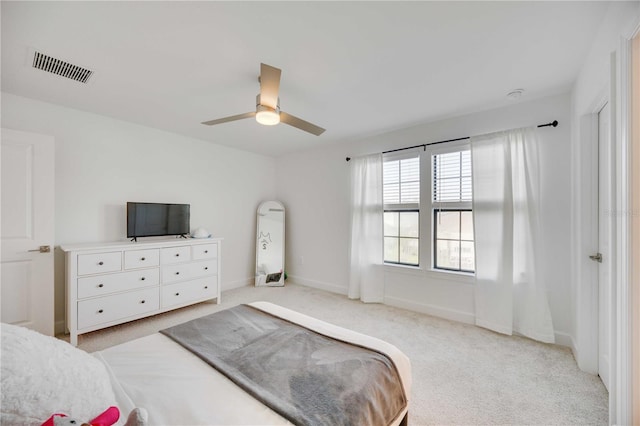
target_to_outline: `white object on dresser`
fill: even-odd
[[[220,304],[221,238],[185,239],[155,240],[148,242],[120,242],[96,244],[64,245],[60,247],[66,254],[66,320],[71,344],[77,346],[77,335],[212,299]]]

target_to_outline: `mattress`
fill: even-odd
[[[144,407],[148,412],[150,425],[209,425],[213,424],[236,425],[285,425],[291,423],[250,396],[227,378],[186,349],[160,333],[151,335],[93,353],[95,357],[106,365],[121,412],[127,412],[136,407]],[[411,371],[409,358],[394,346],[379,339],[336,326],[267,302],[255,302],[250,305],[328,336],[376,350],[389,356],[396,366],[402,380],[406,396],[410,401]]]

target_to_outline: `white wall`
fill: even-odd
[[[588,259],[589,255],[599,251],[597,241],[597,218],[594,206],[597,206],[597,175],[592,172],[597,164],[597,136],[593,136],[594,129],[589,125],[590,115],[595,113],[605,100],[610,100],[612,116],[611,123],[615,134],[616,121],[615,100],[610,97],[616,93],[615,83],[611,86],[612,66],[616,60],[616,52],[620,45],[622,36],[629,36],[640,20],[640,2],[611,2],[583,66],[580,71],[572,92],[572,142],[571,147],[572,169],[572,208],[573,212],[572,233],[572,284],[571,307],[572,325],[571,334],[574,338],[573,350],[579,367],[594,374],[598,373],[598,296],[597,265]]]
[[[355,156],[435,141],[545,123],[558,119],[560,127],[541,130],[541,150],[542,238],[545,245],[544,271],[557,338],[560,343],[569,344],[572,319],[568,307],[571,303],[569,257],[570,249],[570,95],[566,94],[547,98],[516,103],[511,106],[439,121],[396,131],[354,142],[331,145],[320,149],[290,155],[277,159],[277,194],[287,209],[287,271],[293,280],[302,284],[346,294],[348,283],[349,219],[349,164],[345,160],[345,156]],[[472,280],[454,275],[385,266],[385,303],[391,304],[466,322],[474,321],[474,291]]]
[[[122,240],[126,238],[126,201],[191,203],[191,228],[203,226],[216,236],[223,237],[222,290],[247,284],[253,281],[255,264],[255,234],[256,210],[259,202],[275,197],[275,160],[270,158],[130,123],[9,94],[2,93],[2,127],[51,135],[55,137],[55,244]],[[63,254],[57,248],[55,274],[55,308],[58,331],[64,318],[64,271]]]
[[[632,400],[629,387],[630,363],[626,350],[627,336],[624,336],[628,319],[624,309],[620,309],[627,282],[626,275],[627,253],[624,249],[625,227],[629,212],[624,209],[627,205],[626,181],[629,177],[625,163],[629,161],[624,140],[620,136],[625,132],[619,127],[621,123],[618,110],[621,105],[623,90],[618,79],[627,72],[621,68],[622,39],[629,39],[640,24],[640,1],[630,2],[611,2],[591,49],[574,85],[572,101],[572,148],[572,206],[574,221],[572,229],[572,307],[574,345],[573,350],[579,367],[583,370],[595,374],[599,373],[599,350],[601,345],[608,356],[609,372],[609,423],[614,424],[626,424],[630,422]],[[610,181],[612,204],[604,216],[614,228],[609,253],[603,252],[603,258],[608,258],[613,269],[610,296],[615,303],[609,305],[609,318],[611,325],[607,333],[609,341],[599,342],[599,268],[587,258],[592,253],[602,251],[598,244],[598,217],[594,214],[598,191],[598,180],[593,178],[591,171],[598,160],[597,139],[589,122],[602,104],[607,99],[611,108],[611,154],[615,161],[610,163],[611,172],[604,177]]]

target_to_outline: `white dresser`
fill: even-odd
[[[71,344],[76,346],[78,335],[215,298],[220,304],[221,238],[181,239],[155,240],[148,242],[120,242],[97,244],[61,245],[66,257],[66,321]]]

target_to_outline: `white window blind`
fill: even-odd
[[[432,178],[433,190],[432,194],[433,226],[433,269],[467,272],[473,272],[475,267],[475,256],[472,203],[472,174],[470,150],[465,150],[432,155]]]
[[[408,156],[392,159],[386,159],[383,164],[383,192],[384,214],[384,262],[389,263],[414,266],[419,266],[419,239],[420,235],[419,216],[420,192],[420,160],[418,154],[414,156]]]
[[[410,158],[390,161],[385,161],[383,169],[383,196],[384,204],[418,204],[420,196],[420,180],[419,157]]]
[[[471,158],[469,150],[439,154],[432,156],[433,164],[433,202],[468,202],[472,201],[472,181]]]

